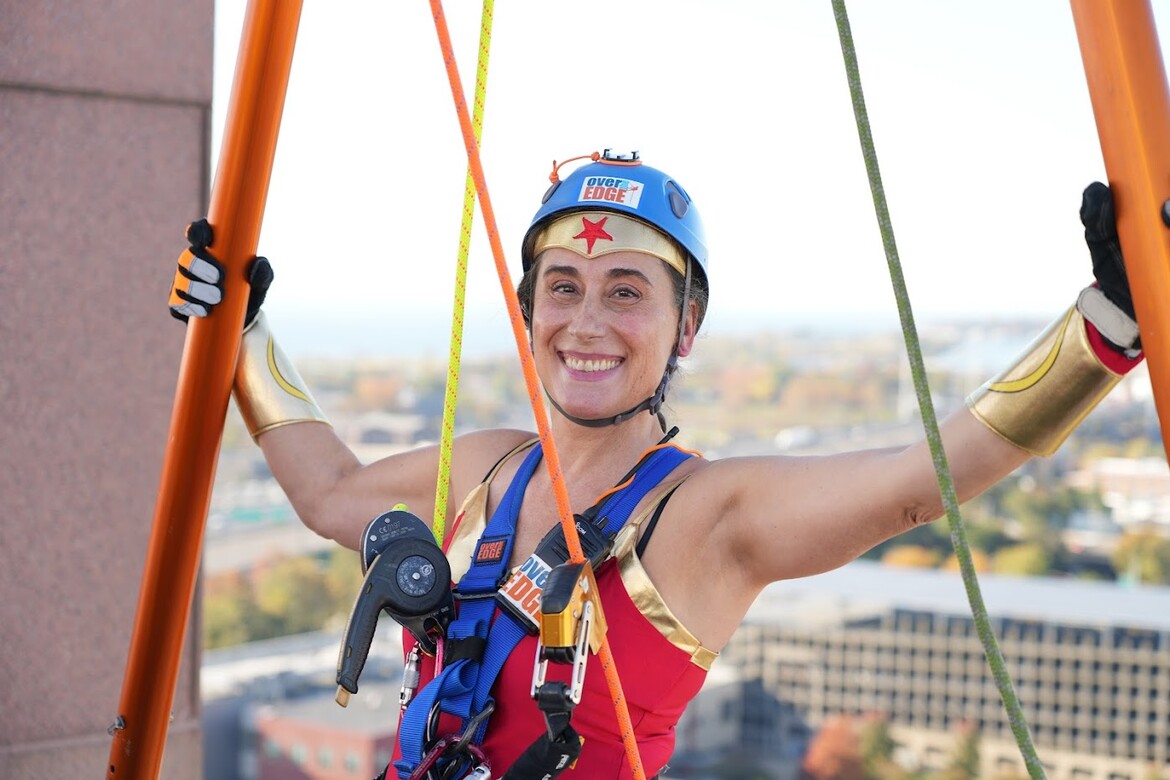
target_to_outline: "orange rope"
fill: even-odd
[[[549,176],[550,182],[554,184],[560,182],[559,171],[565,164],[579,160],[588,159],[595,162],[601,159],[601,154],[595,151],[587,155],[581,155],[569,158],[558,163],[555,159],[553,162],[553,169]],[[640,160],[612,160],[607,160],[607,164],[618,166],[641,166]]]
[[[555,183],[559,182],[559,169],[567,163],[579,160],[588,159],[595,162],[600,159],[600,154],[596,151],[588,155],[581,155],[569,158],[558,163],[555,159],[553,162],[553,169],[549,176],[550,182]]]
[[[571,561],[579,564],[584,559],[558,457],[548,423],[533,359],[528,350],[528,340],[518,300],[507,267],[488,191],[472,123],[467,107],[441,0],[429,0],[472,175],[474,180],[495,264],[504,295],[547,467]],[[627,756],[635,780],[646,780],[619,676],[614,665],[607,638],[603,634],[599,655],[610,691]]]

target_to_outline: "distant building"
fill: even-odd
[[[666,776],[683,778],[699,778],[716,775],[712,770],[725,765],[733,755],[742,767],[766,772],[773,777],[796,777],[800,759],[811,733],[802,718],[796,717],[790,705],[786,706],[764,688],[759,678],[741,679],[732,666],[716,664],[709,673],[701,691],[686,709],[676,728],[676,743]]]
[[[895,738],[925,766],[936,766],[948,756],[957,726],[969,724],[980,729],[985,776],[1012,770],[1023,773],[1023,763],[972,619],[963,583],[956,572],[894,569],[862,560],[824,575],[772,584],[764,592],[717,663],[733,668],[742,679],[754,679],[810,731],[818,728],[835,714],[879,713],[889,719]],[[983,575],[979,582],[992,624],[1039,754],[1051,777],[1091,780],[1146,780],[1152,771],[1170,772],[1170,588],[1125,588],[1109,583]],[[776,749],[790,749],[792,737]]]
[[[678,726],[670,777],[705,778],[736,762],[776,777],[792,777],[815,732],[833,715],[878,713],[888,719],[901,756],[926,767],[939,767],[949,756],[959,726],[974,726],[980,733],[984,776],[1023,771],[1023,763],[975,627],[961,578],[953,572],[895,569],[860,560],[827,574],[772,584],[761,594]],[[1143,780],[1170,775],[1170,588],[1125,588],[1112,583],[981,575],[981,592],[1038,753],[1052,780]],[[382,621],[358,693],[344,710],[333,701],[339,635],[330,631],[206,652],[203,670],[206,777],[218,780],[268,780],[272,778],[371,778],[381,770],[393,747],[401,656],[394,624]]]
[[[1131,529],[1143,527],[1156,529],[1162,534],[1170,536],[1170,469],[1165,458],[1102,458],[1092,462],[1072,480],[1080,489],[1099,493],[1105,506],[1111,510],[1113,520],[1122,528]]]
[[[259,706],[252,711],[247,736],[256,749],[256,780],[368,780],[378,775],[391,760],[397,727],[399,709],[398,686],[385,683],[363,684],[346,709],[336,703],[332,692]]]
[[[388,618],[380,621],[357,691],[345,709],[335,702],[337,661],[341,632],[322,631],[206,651],[201,672],[204,740],[204,777],[208,780],[343,780],[371,780],[388,762],[396,735],[402,663],[399,630]]]

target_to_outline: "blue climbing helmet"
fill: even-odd
[[[596,210],[626,214],[653,227],[677,243],[692,260],[692,269],[707,285],[707,249],[705,233],[699,213],[686,190],[672,177],[641,162],[638,152],[620,154],[607,149],[601,154],[591,154],[593,161],[577,168],[563,182],[557,178],[557,165],[552,173],[553,184],[546,192],[524,238],[522,250],[523,271],[527,271],[535,260],[535,247],[542,230],[562,214]]]

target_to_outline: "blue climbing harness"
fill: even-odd
[[[469,568],[454,590],[459,612],[447,629],[442,671],[411,700],[401,718],[398,735],[403,757],[394,764],[400,780],[407,780],[433,747],[434,734],[429,733],[441,712],[459,717],[464,735],[475,747],[482,743],[494,704],[489,693],[507,658],[528,632],[537,633],[533,625],[507,609],[498,609],[497,594],[508,578],[515,531],[524,494],[543,453],[538,442],[525,458],[478,541]],[[585,522],[600,530],[610,544],[641,500],[683,461],[695,456],[672,445],[653,448],[612,492],[576,519],[579,530]]]

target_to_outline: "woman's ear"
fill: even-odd
[[[693,346],[697,331],[698,315],[698,310],[696,302],[690,299],[687,303],[687,314],[681,338],[680,338],[677,351],[678,357],[686,357],[690,352]]]

